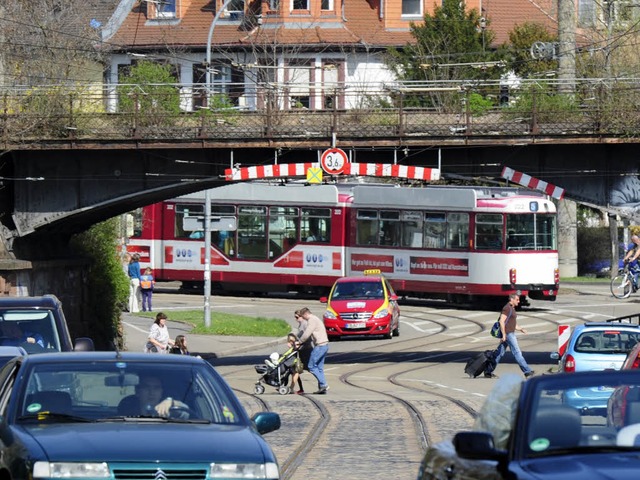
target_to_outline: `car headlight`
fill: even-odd
[[[277,464],[273,463],[258,464],[230,463],[216,463],[210,465],[210,478],[222,478],[229,479],[233,478],[246,479],[270,479],[275,480],[279,479],[279,470]]]
[[[33,474],[33,478],[108,478],[111,476],[107,463],[90,463],[52,462],[38,461],[34,463]]]
[[[389,311],[387,309],[383,309],[376,313],[373,318],[378,319],[387,317],[389,315]]]
[[[324,318],[329,319],[335,319],[337,318],[336,314],[329,310],[326,310],[324,314]]]

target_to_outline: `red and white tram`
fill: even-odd
[[[264,183],[239,183],[211,189],[211,217],[236,217],[237,231],[212,231],[211,277],[212,287],[232,291],[280,291],[319,292],[328,289],[338,277],[361,274],[366,269],[381,269],[400,295],[455,299],[459,296],[480,298],[502,296],[516,292],[534,299],[555,300],[559,285],[556,215],[555,203],[540,194],[520,189],[492,187],[448,187],[441,186],[407,187],[375,184],[275,185]],[[185,230],[185,218],[204,217],[204,191],[147,206],[135,212],[135,232],[126,249],[141,254],[141,267],[150,266],[157,280],[182,281],[184,286],[202,285],[204,273],[204,241],[202,231]]]

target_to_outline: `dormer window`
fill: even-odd
[[[410,17],[418,16],[423,16],[422,7],[422,0],[402,0],[402,16],[412,16]]]
[[[309,4],[309,0],[292,0],[292,10],[310,10]]]
[[[177,0],[147,0],[147,2],[152,11],[156,11],[155,12],[155,18],[160,19],[169,19],[176,18],[176,6]],[[152,13],[151,17],[154,16]]]
[[[227,6],[226,10],[227,16],[230,20],[240,20],[244,15],[245,4],[244,0],[232,0]]]

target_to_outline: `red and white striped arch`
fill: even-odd
[[[386,177],[401,178],[426,181],[440,180],[440,169],[393,164],[365,163],[346,163],[343,175]],[[297,163],[295,164],[277,164],[229,169],[225,169],[225,178],[229,181],[237,181],[259,179],[287,177],[305,177],[308,168],[320,168],[320,163]]]
[[[541,191],[554,198],[560,200],[564,197],[565,190],[564,189],[530,176],[522,172],[516,171],[508,167],[504,167],[502,173],[502,177],[508,180],[518,184],[532,189]]]

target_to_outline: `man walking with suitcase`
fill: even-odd
[[[515,333],[516,329],[524,334],[528,332],[517,324],[517,315],[516,308],[520,302],[520,296],[514,293],[509,295],[509,301],[503,308],[499,320],[501,332],[500,344],[496,350],[494,362],[488,362],[484,374],[485,378],[496,378],[493,372],[506,352],[507,346],[509,347],[514,357],[525,377],[527,378],[533,375],[534,371],[530,368],[523,356],[518,344],[517,338]]]

